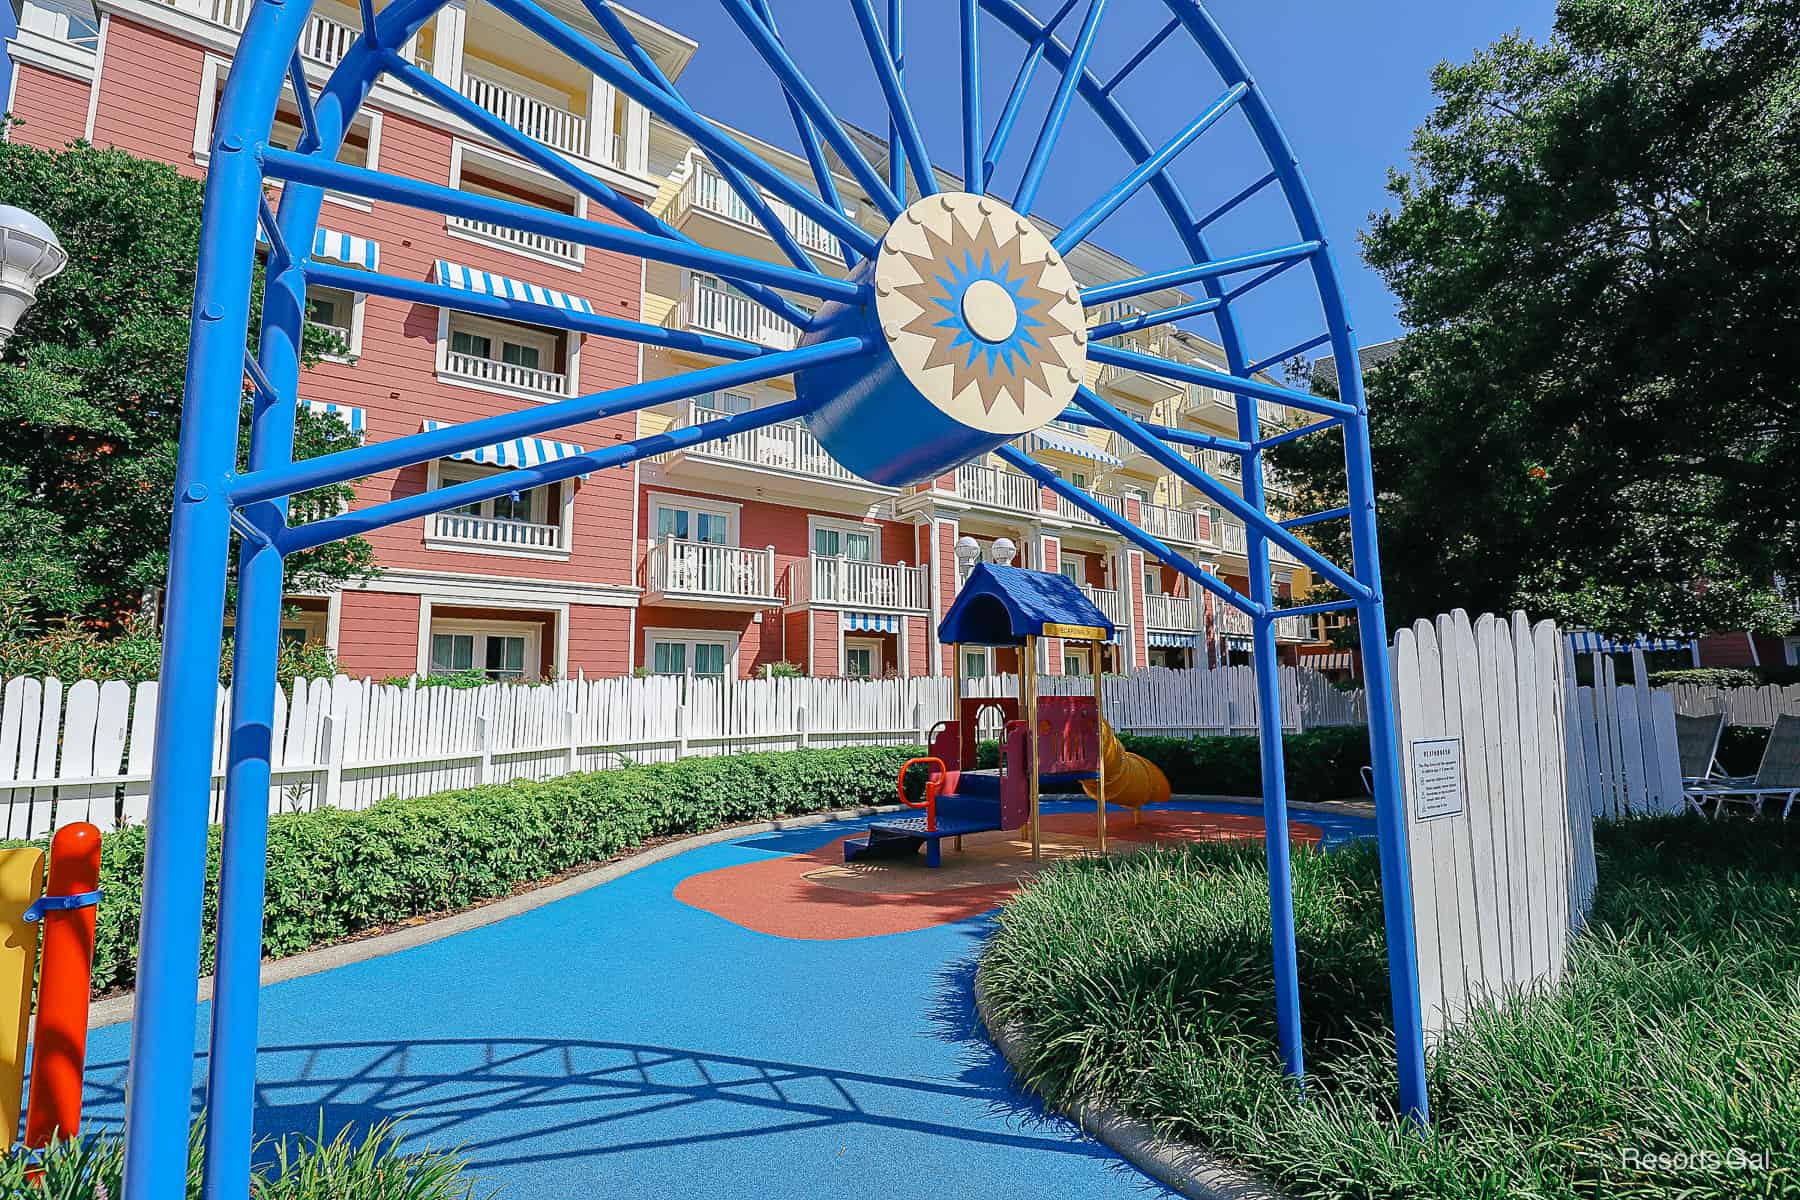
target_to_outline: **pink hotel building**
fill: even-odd
[[[472,668],[505,678],[650,671],[748,675],[782,660],[826,676],[941,673],[950,665],[933,632],[958,583],[957,541],[1011,539],[1021,564],[1066,573],[1082,583],[1124,632],[1105,666],[1192,665],[1228,653],[1248,628],[1190,593],[1181,579],[1018,473],[978,462],[916,489],[882,488],[844,471],[799,425],[783,425],[373,534],[381,575],[331,595],[295,596],[289,636],[329,643],[346,672],[379,677]],[[302,401],[341,417],[373,441],[674,373],[703,362],[690,356],[347,292],[314,291],[312,320],[337,329],[350,350],[304,372]],[[8,109],[21,121],[9,136],[50,149],[81,138],[203,174],[213,112],[250,0],[23,0]],[[775,260],[780,253],[699,151],[601,82],[543,54],[482,0],[450,0],[407,52],[422,67],[708,244]],[[314,253],[348,265],[480,292],[527,283],[593,311],[789,346],[797,331],[704,275],[482,224],[328,194]],[[404,89],[385,83],[369,98],[349,140],[349,160],[452,187],[588,216],[586,201]],[[1109,435],[1053,425],[1026,441],[1035,457],[1242,587],[1244,531]],[[576,452],[783,398],[768,385],[569,428],[557,436],[374,476],[358,485],[358,503],[390,499],[526,461]],[[1096,367],[1089,382],[1138,415],[1223,432],[1235,430],[1227,396],[1132,371]],[[316,84],[347,48],[360,23],[354,5],[319,0],[301,48]],[[697,44],[636,14],[622,14],[667,75],[678,80]],[[831,235],[777,203],[794,236],[829,269],[836,247]],[[1157,342],[1156,352],[1217,364],[1219,348],[1184,332]],[[1283,626],[1283,658],[1322,651],[1315,627],[1302,618]],[[1128,263],[1095,254],[1070,264],[1086,283],[1136,272]],[[1091,672],[1086,653],[1047,647],[1050,672]],[[1277,590],[1304,593],[1307,573],[1288,559],[1274,565]],[[560,17],[605,40],[579,5],[551,2]],[[769,159],[802,179],[806,165],[769,146]],[[973,654],[966,670],[1003,670],[1012,664]],[[299,126],[289,111],[274,136],[291,145]],[[843,176],[839,191],[855,205],[858,188]]]

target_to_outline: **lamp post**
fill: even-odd
[[[68,255],[53,230],[39,217],[16,206],[0,205],[0,350],[4,347],[18,323],[36,300],[38,287],[61,272],[67,264]]]

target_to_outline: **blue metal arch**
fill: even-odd
[[[287,528],[284,498],[313,479],[344,478],[494,439],[498,417],[297,466],[291,462],[308,259],[326,182],[350,177],[333,164],[346,129],[382,75],[409,86],[657,239],[682,235],[400,58],[397,51],[446,0],[395,0],[379,12],[363,0],[361,33],[315,98],[296,50],[310,10],[305,0],[260,0],[252,10],[219,110],[207,192],[172,534],[166,644],[141,942],[139,1005],[130,1065],[126,1195],[133,1200],[173,1193],[185,1168],[192,985],[198,966],[210,742],[191,733],[208,719],[224,599],[222,563],[232,528],[243,534],[229,747],[205,1183],[207,1197],[241,1196],[248,1175],[274,670],[285,553],[441,508],[800,414],[789,404],[672,435],[365,510],[311,527]],[[1385,633],[1361,372],[1335,263],[1309,190],[1269,104],[1211,16],[1194,0],[1164,0],[1172,19],[1108,82],[1085,66],[1105,0],[1093,0],[1072,47],[1053,33],[1072,0],[1047,24],[1015,0],[963,0],[964,171],[982,183],[1017,114],[1022,82],[988,145],[980,139],[978,17],[983,11],[1027,45],[1022,81],[1043,62],[1061,79],[1018,195],[1030,199],[1070,102],[1082,99],[1136,164],[1131,187],[1149,187],[1170,221],[1206,298],[1157,319],[1213,315],[1238,395],[1238,441],[1141,426],[1084,388],[1069,416],[1125,435],[1182,479],[1216,497],[1227,490],[1169,450],[1169,443],[1210,444],[1245,457],[1243,499],[1228,498],[1247,523],[1251,594],[1243,596],[1007,447],[1002,456],[1253,618],[1262,729],[1279,730],[1273,623],[1281,614],[1355,605],[1364,629]],[[721,0],[787,87],[790,109],[819,186],[815,198],[703,123],[602,2],[588,5],[625,57],[603,51],[528,0],[494,0],[496,7],[704,144],[795,266],[787,273],[738,261],[730,283],[781,316],[806,321],[770,284],[806,291],[836,287],[782,231],[754,186],[763,183],[838,234],[848,264],[873,252],[873,239],[843,215],[819,139],[828,141],[891,217],[910,173],[921,192],[937,186],[905,102],[899,0],[891,0],[884,29],[867,0],[851,0],[892,116],[889,180],[874,174],[783,52],[767,0]],[[1329,331],[1300,350],[1329,341],[1341,366],[1342,404],[1308,405],[1329,418],[1304,432],[1344,428],[1350,501],[1347,510],[1277,524],[1266,517],[1260,467],[1262,437],[1257,389],[1232,301],[1300,261],[1310,261]],[[1386,656],[1380,638],[1364,643],[1403,1105],[1420,1121],[1426,1113],[1410,899]],[[1112,94],[1178,28],[1209,59],[1228,89],[1173,142],[1153,147]],[[1200,218],[1164,166],[1231,107],[1242,108],[1272,170],[1219,208]],[[1289,1072],[1302,1073],[1280,737],[1264,736],[1262,746],[1281,1048]],[[1261,257],[1269,270],[1234,288],[1224,278],[1248,266],[1212,259],[1205,226],[1271,183],[1278,185],[1304,242]],[[852,338],[783,354],[713,342],[705,351],[741,361],[695,373],[693,382],[745,381],[869,350]],[[1277,609],[1269,578],[1269,538],[1299,551],[1351,597],[1345,604]],[[541,432],[600,412],[628,412],[670,398],[669,389],[641,384],[510,418],[510,433]],[[1291,540],[1286,528],[1345,515],[1352,523],[1354,575]],[[258,358],[245,362],[252,257],[259,218],[272,245]],[[306,134],[301,155],[262,154],[286,78],[292,82]],[[240,382],[247,371],[256,385],[247,473],[235,471]],[[259,198],[266,177],[287,180],[278,217]],[[396,186],[398,202],[447,203],[423,185]],[[627,321],[591,332],[644,339]]]

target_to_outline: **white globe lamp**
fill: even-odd
[[[0,205],[0,348],[4,346],[25,314],[35,301],[40,285],[58,274],[67,266],[68,256],[53,230],[39,217],[16,206]]]

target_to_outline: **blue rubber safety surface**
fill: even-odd
[[[755,933],[674,900],[674,886],[691,874],[815,848],[867,825],[865,820],[817,826],[700,848],[502,922],[391,955],[270,986],[262,992],[257,1131],[266,1137],[402,1118],[410,1146],[462,1147],[485,1191],[501,1186],[505,1200],[563,1200],[572,1197],[975,1198],[990,1200],[1171,1195],[1017,1089],[973,1017],[972,969],[991,917],[897,935],[830,941],[791,940]],[[86,1101],[90,1128],[116,1127],[120,1121],[129,1025],[93,1031]],[[1372,832],[1368,820],[1306,813],[1295,817],[1326,827],[1328,845]],[[206,1005],[196,1007],[196,1110],[204,1067]],[[1245,812],[1250,806],[1174,804],[1170,807]],[[1046,803],[1046,812],[1089,806]]]

